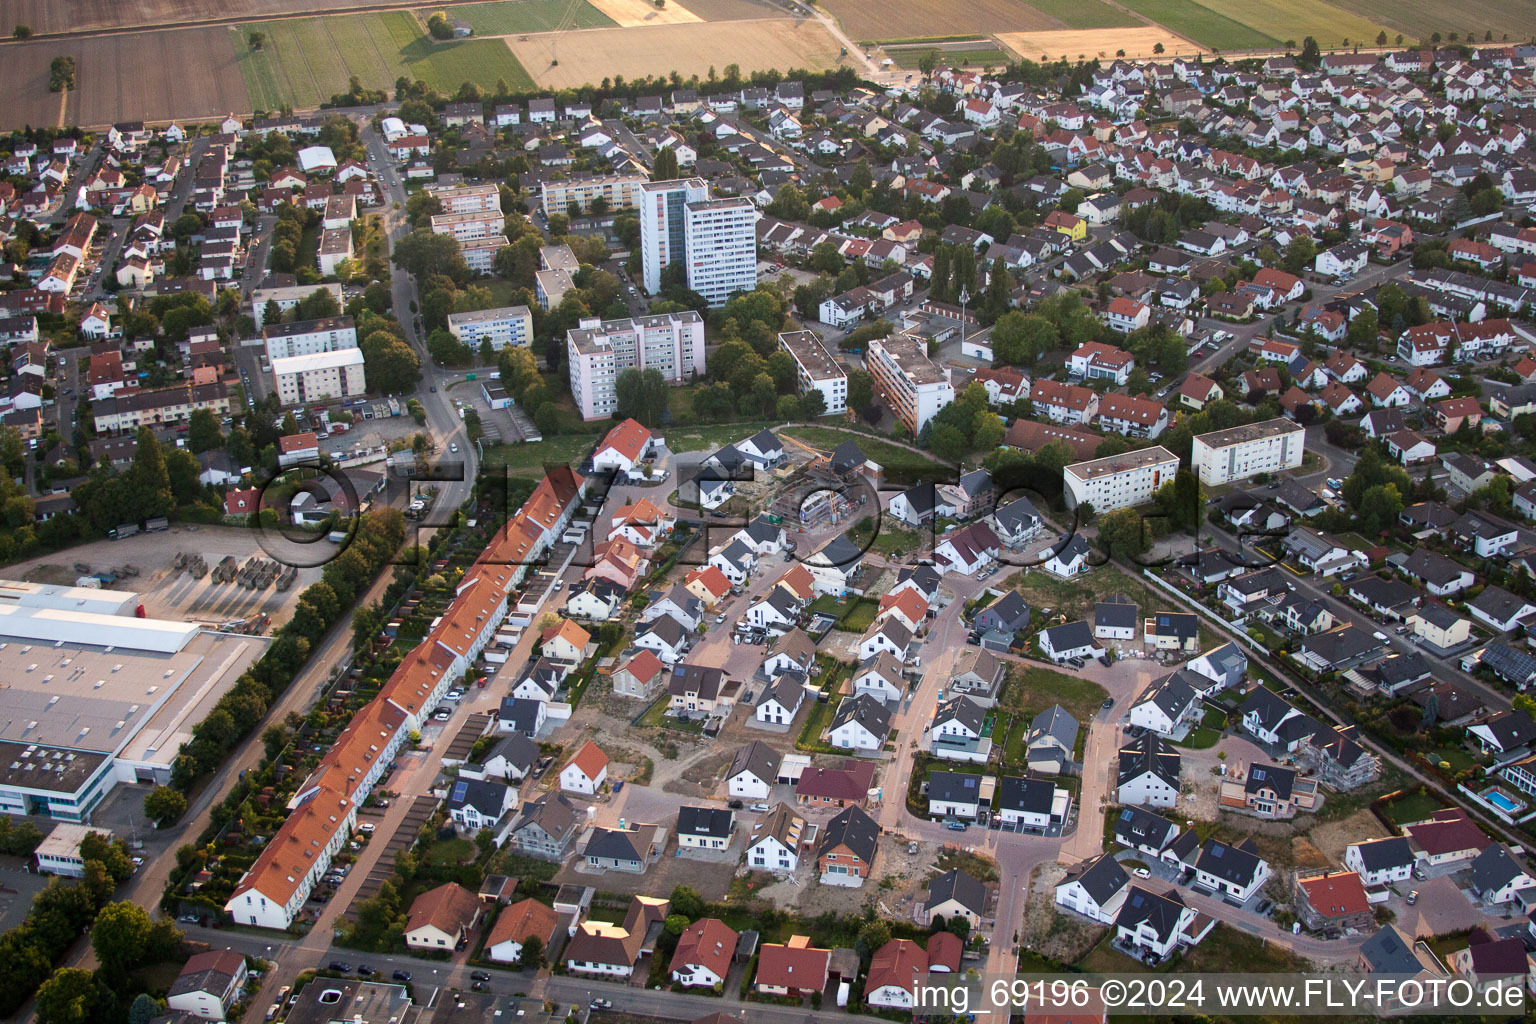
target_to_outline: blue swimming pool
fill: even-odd
[[[1516,814],[1522,809],[1522,805],[1516,802],[1499,790],[1491,789],[1482,794],[1483,798],[1489,803],[1507,814]]]

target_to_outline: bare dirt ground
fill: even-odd
[[[97,541],[13,565],[3,572],[10,578],[61,585],[73,585],[80,574],[73,568],[77,562],[99,572],[131,564],[140,570],[138,576],[120,578],[109,588],[140,593],[148,617],[216,624],[263,613],[270,615],[272,629],[286,621],[304,588],[321,577],[321,568],[301,569],[297,581],[284,593],[270,586],[260,591],[246,589],[236,583],[214,583],[209,575],[198,581],[183,571],[172,571],[171,563],[178,552],[200,553],[211,568],[228,554],[243,562],[252,556],[267,557],[250,531],[232,527],[205,526],[196,528],[177,526],[164,533],[142,534],[116,541]]]
[[[632,78],[678,72],[684,77],[705,76],[711,66],[720,69],[736,63],[744,76],[758,70],[798,68],[820,70],[837,64],[839,46],[820,23],[778,19],[591,29],[558,34],[540,33],[525,38],[505,37],[508,47],[541,88],[558,89],[579,87],[617,74]]]
[[[204,21],[235,17],[254,20],[283,14],[321,13],[327,10],[359,6],[356,0],[72,0],[68,4],[53,0],[11,0],[4,6],[8,19],[0,24],[3,34],[9,37],[13,24],[27,24],[37,34]]]
[[[1363,808],[1346,817],[1317,825],[1310,832],[1310,842],[1333,864],[1342,864],[1346,847],[1354,843],[1381,836],[1383,831],[1381,824],[1368,809]]]
[[[684,0],[683,5],[704,20],[712,22],[751,19],[778,14],[782,11],[769,3],[756,0]],[[669,6],[678,2],[678,0],[669,0]]]
[[[910,854],[906,843],[888,838],[882,842],[870,877],[861,888],[820,884],[813,857],[802,857],[801,867],[792,880],[774,881],[760,888],[757,894],[781,907],[797,908],[813,913],[832,911],[839,913],[858,913],[867,905],[873,905],[884,916],[911,921],[917,905],[918,893],[924,889],[937,853],[932,844],[919,842],[917,854]],[[772,876],[760,875],[765,881]]]
[[[48,91],[48,68],[53,57],[64,55],[75,57],[78,89],[69,95],[64,121],[92,126],[130,119],[160,120],[205,118],[249,110],[250,103],[227,27],[212,26],[67,40],[48,40],[6,44],[0,57],[0,90],[8,99],[0,113],[0,127],[11,128],[27,125],[53,125],[59,122],[61,94]]]
[[[700,16],[682,6],[672,3],[663,8],[658,8],[648,0],[590,0],[593,6],[623,27],[646,25],[699,23],[703,20]]]
[[[867,0],[823,0],[820,6],[835,17],[849,36],[856,41],[877,41],[993,32],[1064,28],[1062,22],[1016,0],[974,0],[961,4],[943,0],[910,0],[897,4],[871,3]]]
[[[1058,912],[1054,900],[1054,888],[1066,876],[1066,867],[1053,863],[1037,866],[1030,879],[1021,935],[1025,947],[1066,962],[1074,962],[1099,942],[1105,930],[1072,913]]]
[[[1043,31],[1013,31],[996,33],[998,41],[1024,59],[1035,60],[1043,58],[1054,60],[1064,55],[1074,62],[1080,54],[1091,60],[1098,56],[1112,58],[1122,49],[1128,58],[1149,57],[1154,55],[1154,47],[1160,43],[1169,57],[1182,52],[1193,53],[1201,49],[1198,45],[1159,26],[1137,26],[1102,29]]]

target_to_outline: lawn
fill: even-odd
[[[450,13],[454,19],[468,21],[477,36],[491,36],[615,26],[615,22],[590,4],[580,0],[517,0],[513,2],[482,3],[454,7]],[[424,23],[435,8],[423,8],[415,13]]]
[[[1381,808],[1386,817],[1398,825],[1405,823],[1426,820],[1444,806],[1440,800],[1427,793],[1413,793],[1395,800]]]
[[[1020,722],[1027,725],[1026,718],[1059,703],[1081,724],[1086,724],[1107,697],[1107,692],[1098,684],[1088,679],[1041,667],[1027,667],[1010,663],[999,703],[1018,714]]]
[[[743,422],[708,426],[694,425],[669,427],[662,430],[668,449],[674,452],[712,451],[752,436],[764,428],[773,425],[766,422]]]
[[[898,558],[906,554],[920,549],[927,551],[930,546],[919,533],[897,526],[895,520],[884,518],[879,519],[879,532],[875,533],[877,519],[871,515],[856,522],[848,532],[849,539],[863,550],[873,550],[888,557]]]
[[[585,459],[597,439],[595,435],[561,435],[538,442],[489,446],[485,450],[485,464],[490,468],[505,467],[512,474],[543,476],[547,465],[578,465]]]
[[[796,748],[803,751],[834,752],[822,738],[822,734],[831,724],[840,697],[835,692],[828,701],[814,704],[796,741]]]
[[[1220,973],[1260,974],[1301,972],[1307,968],[1307,962],[1291,953],[1260,938],[1241,932],[1219,921],[1202,942],[1193,949],[1164,961],[1151,972],[1139,962],[1116,951],[1111,944],[1115,933],[1111,931],[1075,965],[1086,972],[1099,973]]]
[[[1174,741],[1175,745],[1189,749],[1207,749],[1218,743],[1222,735],[1216,730],[1202,726],[1193,729],[1183,741]]]
[[[823,427],[797,426],[783,428],[779,433],[799,440],[828,453],[846,441],[853,440],[868,458],[880,464],[887,482],[901,476],[915,481],[920,476],[932,481],[949,480],[954,474],[953,467],[913,450],[856,432]]]
[[[1123,6],[1177,33],[1213,49],[1225,50],[1270,47],[1278,47],[1281,41],[1243,23],[1221,14],[1192,0],[1122,0]]]
[[[861,634],[869,628],[879,610],[878,602],[874,599],[861,597],[855,600],[842,619],[839,625],[843,630]]]
[[[231,29],[235,51],[254,108],[273,109],[286,104],[300,108],[317,107],[335,94],[347,92],[350,78],[355,75],[365,87],[390,90],[399,76],[418,79],[445,93],[455,93],[463,82],[472,81],[490,90],[502,79],[514,90],[534,88],[532,80],[502,41],[493,39],[434,42],[425,32],[420,21],[408,11],[278,20],[242,25]],[[249,48],[249,33],[260,30],[267,38],[260,52]]]
[[[934,866],[937,874],[956,869],[963,870],[974,878],[985,883],[995,881],[999,876],[996,862],[982,854],[957,849],[942,851],[937,858]]]
[[[443,866],[452,866],[473,861],[478,855],[478,849],[471,840],[462,838],[436,841],[428,848],[425,858],[428,864]]]

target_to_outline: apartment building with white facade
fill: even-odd
[[[262,286],[255,288],[251,294],[251,308],[255,326],[259,329],[265,327],[266,309],[269,302],[275,303],[278,310],[286,313],[296,308],[301,300],[318,291],[330,292],[339,309],[343,303],[342,286],[338,283],[284,286],[269,286],[264,282]]]
[[[262,327],[262,335],[268,358],[273,360],[291,357],[333,352],[359,348],[354,319],[348,315],[301,322],[270,324]]]
[[[643,286],[653,295],[660,290],[663,269],[675,262],[683,263],[687,287],[704,296],[711,306],[721,306],[732,292],[752,290],[756,285],[756,208],[747,197],[711,199],[709,185],[702,177],[643,183],[639,208],[640,214]]]
[[[462,244],[472,240],[499,236],[505,241],[503,216],[499,210],[491,211],[476,211],[461,213],[447,213],[430,216],[430,226],[434,234],[449,234]]]
[[[915,338],[903,334],[869,342],[864,359],[865,369],[870,373],[877,392],[914,436],[942,409],[954,401],[955,393],[947,373],[928,358],[924,344]]]
[[[780,347],[794,358],[797,369],[797,389],[801,395],[813,389],[820,391],[825,401],[825,414],[838,414],[846,411],[848,378],[846,373],[812,331],[798,331],[778,334]]]
[[[580,326],[567,332],[567,350],[572,396],[585,420],[607,419],[616,409],[616,381],[626,369],[657,369],[670,384],[682,384],[705,369],[704,323],[700,315],[691,311],[608,321],[591,318],[581,320]]]
[[[1089,502],[1097,513],[1139,505],[1149,501],[1160,487],[1173,479],[1179,468],[1178,457],[1159,445],[1135,451],[1073,464],[1064,468],[1064,494],[1068,508],[1075,508],[1084,502]]]
[[[450,314],[447,320],[448,330],[457,339],[472,348],[477,348],[483,339],[489,339],[494,348],[529,347],[533,340],[533,323],[531,313],[527,305],[495,308],[465,313]]]
[[[361,396],[366,393],[364,358],[359,348],[271,359],[274,387],[281,403],[286,406]]]
[[[1303,426],[1284,417],[1198,435],[1192,440],[1192,466],[1203,484],[1211,486],[1247,479],[1261,473],[1271,473],[1299,467],[1303,461],[1305,435]]]
[[[600,197],[604,199],[609,210],[634,208],[639,204],[643,186],[648,181],[644,175],[612,175],[541,182],[541,205],[546,217],[567,213],[571,204],[577,205],[584,214],[591,211],[593,201]]]
[[[433,185],[427,187],[428,192],[438,200],[443,214],[455,214],[488,212],[501,213],[501,201],[499,185],[494,184],[439,186]]]
[[[503,234],[493,234],[484,237],[459,241],[460,249],[466,265],[472,271],[479,274],[488,275],[493,272],[495,255],[510,244]]]

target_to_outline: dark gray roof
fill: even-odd
[[[1027,627],[1030,617],[1029,605],[1017,591],[1010,591],[977,614],[976,619],[978,625],[985,625],[992,628],[1000,628],[1006,631],[1015,631]]]
[[[1173,788],[1178,789],[1181,770],[1181,755],[1158,734],[1148,731],[1137,737],[1119,751],[1118,783],[1123,785],[1149,772],[1153,774]]]
[[[1500,712],[1479,724],[1488,729],[1503,751],[1509,751],[1525,746],[1536,740],[1536,724],[1528,714],[1520,710],[1513,709]]]
[[[902,569],[898,574],[897,585],[901,584],[911,580],[924,592],[931,595],[937,590],[942,576],[930,565],[924,563],[919,565]]]
[[[934,719],[936,725],[949,720],[954,720],[967,727],[973,732],[980,734],[985,720],[985,710],[979,703],[964,695],[955,695],[938,706]]]
[[[675,648],[682,642],[688,632],[685,626],[668,613],[659,617],[640,631],[639,636],[654,634],[669,647]]]
[[[1178,832],[1179,826],[1164,817],[1139,807],[1122,807],[1114,822],[1114,836],[1117,842],[1129,847],[1147,847],[1157,850],[1163,849]]]
[[[1410,866],[1415,858],[1408,839],[1404,837],[1389,837],[1355,844],[1358,848],[1361,862],[1367,871],[1373,872],[1396,867]]]
[[[745,528],[745,532],[756,542],[763,543],[777,541],[783,531],[783,527],[773,525],[765,516],[760,515]]]
[[[1079,620],[1046,629],[1044,633],[1049,635],[1052,649],[1065,651],[1093,645],[1092,631],[1086,620]]]
[[[1398,578],[1385,579],[1374,574],[1363,574],[1348,581],[1345,585],[1346,592],[1352,595],[1358,595],[1358,599],[1370,605],[1385,608],[1397,608],[1411,604],[1420,595],[1418,590]]]
[[[1071,869],[1061,884],[1077,881],[1101,907],[1129,883],[1129,876],[1112,853],[1104,853]]]
[[[1370,669],[1380,684],[1390,689],[1425,678],[1431,673],[1430,667],[1419,651],[1411,651],[1404,654],[1395,654],[1379,662]]]
[[[882,739],[889,734],[891,713],[881,701],[868,694],[858,694],[841,702],[833,718],[831,728],[835,730],[848,722],[856,721],[877,738]]]
[[[1251,794],[1257,793],[1266,787],[1273,790],[1279,800],[1286,801],[1290,799],[1293,790],[1296,772],[1283,766],[1254,764],[1250,766],[1245,781],[1245,792]]]
[[[1144,923],[1150,926],[1161,942],[1165,942],[1172,937],[1187,907],[1175,890],[1171,889],[1160,895],[1132,884],[1115,922],[1117,929],[1124,928],[1134,931]]]
[[[672,674],[669,680],[669,693],[682,695],[695,691],[703,699],[717,699],[724,686],[725,677],[723,669],[691,664],[680,664],[673,667]]]
[[[983,883],[960,869],[952,869],[931,880],[928,886],[930,896],[925,904],[925,909],[931,909],[952,899],[980,917],[986,912],[986,888]]]
[[[1300,645],[1302,650],[1315,656],[1331,667],[1338,667],[1382,648],[1383,644],[1368,633],[1351,625],[1346,625],[1327,632],[1306,637]]]
[[[448,804],[450,810],[462,807],[472,807],[482,816],[490,818],[498,818],[503,811],[508,787],[503,783],[497,781],[460,778],[454,781],[450,790]]]
[[[499,722],[508,723],[513,731],[531,736],[535,732],[542,703],[530,698],[507,697],[502,699],[498,713]]]
[[[727,808],[715,807],[683,806],[678,809],[677,829],[678,835],[704,836],[723,839],[730,836],[734,825],[734,813]]]
[[[525,771],[536,763],[540,756],[539,746],[526,735],[519,733],[511,733],[501,738],[483,759],[488,761],[498,757],[503,758],[510,764],[516,766]]]
[[[578,819],[576,810],[569,800],[559,793],[551,793],[523,804],[513,828],[516,833],[529,825],[536,825],[556,840],[565,838],[575,827]]]
[[[928,781],[927,796],[930,801],[966,803],[976,804],[980,799],[981,776],[976,774],[950,772],[946,771],[935,771],[930,774]]]
[[[1420,547],[1396,563],[1404,573],[1432,584],[1441,585],[1447,584],[1470,570],[1443,555]]]
[[[906,490],[901,495],[910,509],[915,515],[923,516],[931,512],[935,509],[937,502],[935,485],[929,483],[919,483]]]
[[[1176,720],[1192,704],[1199,699],[1199,691],[1205,688],[1206,680],[1196,675],[1193,684],[1189,678],[1193,673],[1181,668],[1153,685],[1136,704],[1154,703],[1170,720]]]
[[[1394,927],[1390,925],[1381,929],[1360,946],[1360,956],[1369,965],[1370,973],[1374,974],[1415,976],[1424,970],[1423,966],[1414,955],[1401,933]]]
[[[1049,814],[1052,809],[1056,785],[1049,780],[1010,776],[1003,776],[999,781],[996,792],[995,805],[998,809],[1040,814]]]
[[[585,849],[585,856],[589,858],[643,862],[648,851],[637,849],[634,842],[639,836],[633,832],[595,826]]]
[[[727,772],[728,779],[749,771],[755,776],[770,785],[774,783],[782,759],[779,753],[760,741],[753,741],[737,751]]]
[[[858,468],[866,462],[867,458],[854,440],[842,442],[833,452],[831,458],[831,466],[834,472],[841,474]]]
[[[1495,585],[1489,585],[1475,598],[1468,602],[1468,606],[1479,611],[1493,621],[1504,622],[1529,613],[1525,610],[1531,607],[1531,602]]]
[[[1108,601],[1097,603],[1095,607],[1095,627],[1134,628],[1137,624],[1139,609],[1137,605],[1127,602]]]
[[[1487,893],[1496,891],[1526,872],[1506,847],[1501,843],[1495,843],[1484,849],[1472,862],[1472,878],[1474,890],[1480,893]]]
[[[1155,634],[1161,636],[1175,636],[1182,640],[1193,638],[1198,635],[1198,617],[1192,613],[1157,612],[1154,616]]]
[[[819,850],[823,852],[844,844],[866,864],[873,862],[878,843],[879,825],[858,806],[850,806],[828,821]]]
[[[1060,705],[1056,704],[1039,714],[1032,720],[1030,729],[1026,738],[1028,746],[1032,746],[1048,737],[1053,739],[1069,752],[1074,749],[1079,728],[1077,720]]]
[[[1028,498],[1020,498],[996,510],[994,515],[999,525],[1005,532],[1014,533],[1025,527],[1038,524],[1040,520],[1039,513]]]
[[[1211,839],[1206,841],[1196,863],[1197,869],[1224,881],[1240,886],[1245,886],[1251,882],[1260,869],[1261,859],[1256,853],[1244,846],[1248,840],[1235,846]]]
[[[1536,678],[1536,657],[1530,653],[1501,642],[1491,642],[1482,651],[1481,662],[1505,679],[1517,684],[1521,684]]]

